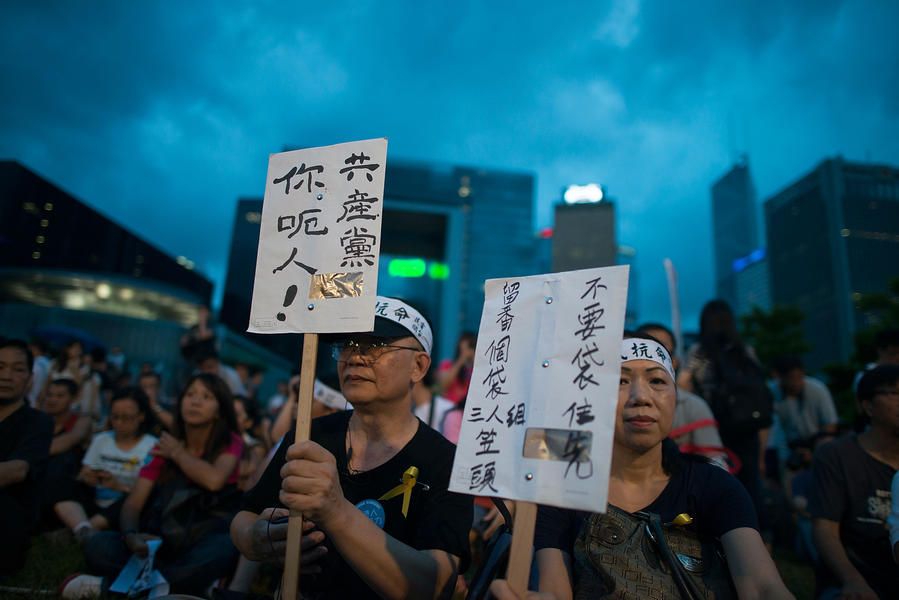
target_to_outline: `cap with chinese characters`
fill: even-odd
[[[673,380],[676,380],[670,355],[665,347],[656,341],[642,338],[632,338],[622,339],[621,352],[621,363],[637,360],[649,360],[657,363],[663,367]]]
[[[374,329],[369,335],[383,338],[414,336],[426,352],[430,355],[433,347],[433,333],[430,325],[420,312],[408,304],[398,299],[379,295],[376,299],[375,312],[375,322]]]

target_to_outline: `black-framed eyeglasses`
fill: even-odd
[[[875,395],[887,396],[892,399],[896,399],[899,398],[899,388],[881,388],[875,390]]]
[[[417,352],[421,352],[421,348],[391,344],[382,341],[374,342],[361,342],[353,340],[348,340],[331,344],[331,355],[334,360],[340,362],[347,362],[351,356],[356,355],[360,356],[365,364],[369,364],[373,363],[386,354],[398,350],[409,350]]]

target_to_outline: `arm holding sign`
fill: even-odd
[[[283,480],[280,498],[285,505],[317,523],[330,539],[341,556],[370,588],[384,598],[436,598],[451,597],[460,558],[442,550],[417,550],[398,541],[383,531],[343,496],[334,456],[311,440],[292,445],[287,452],[287,461],[281,471]]]

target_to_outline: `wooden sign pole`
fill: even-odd
[[[515,501],[514,523],[507,576],[508,584],[518,597],[525,598],[527,593],[532,557],[533,542],[537,510],[537,505],[531,502]]]
[[[298,404],[295,437],[295,442],[308,440],[310,436],[311,420],[311,414],[318,344],[318,333],[305,333],[303,340],[303,349],[301,361],[300,381],[298,393]],[[288,531],[284,572],[282,582],[282,599],[287,600],[297,600],[299,593],[299,578],[301,554],[301,542],[303,527],[303,516],[300,512],[291,511],[288,523]]]

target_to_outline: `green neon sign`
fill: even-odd
[[[410,278],[419,278],[425,275],[427,267],[425,260],[418,258],[410,258],[408,259],[390,259],[388,266],[388,273],[391,277]]]
[[[431,279],[443,280],[448,279],[450,270],[448,264],[436,262],[431,262],[428,269],[428,274]]]

